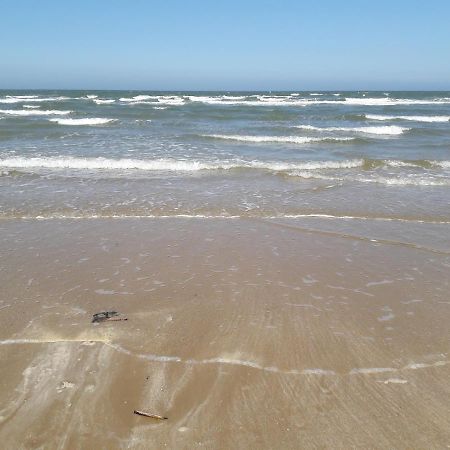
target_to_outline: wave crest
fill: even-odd
[[[396,116],[392,115],[383,115],[369,114],[365,114],[365,118],[372,120],[384,121],[393,120],[400,120],[420,122],[426,122],[430,123],[435,122],[446,122],[450,121],[450,116],[408,116],[400,115]]]
[[[393,125],[394,126],[388,126],[356,127],[319,127],[308,125],[300,125],[295,127],[306,130],[326,132],[333,131],[343,132],[360,133],[366,134],[385,135],[398,135],[402,134],[406,131],[410,131],[410,128],[406,128]]]
[[[245,142],[262,143],[284,143],[303,144],[315,142],[323,142],[332,141],[330,142],[349,141],[354,140],[354,137],[325,137],[321,138],[315,137],[283,136],[261,136],[239,135],[230,135],[212,134],[210,135],[201,135],[204,137],[216,139],[239,141]]]
[[[91,118],[69,119],[62,119],[56,118],[54,119],[49,119],[49,121],[59,123],[57,124],[64,125],[74,126],[81,125],[102,125],[115,121],[115,119],[101,118]]]
[[[363,167],[364,161],[359,159],[338,161],[307,161],[295,163],[291,162],[252,161],[238,160],[208,162],[183,160],[163,159],[148,160],[128,159],[91,158],[69,157],[65,158],[51,157],[37,157],[25,158],[17,157],[0,159],[0,167],[8,169],[24,169],[31,168],[54,169],[112,170],[170,171],[226,170],[243,168],[248,169],[257,169],[277,171],[284,171],[297,169],[308,170]]]
[[[27,110],[0,110],[0,114],[19,116],[38,116],[59,115],[66,115],[71,113],[72,111],[49,110],[25,109]]]

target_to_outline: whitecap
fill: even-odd
[[[102,125],[115,121],[115,119],[99,118],[82,118],[78,119],[48,119],[52,122],[55,122],[61,125],[67,125],[71,126],[82,125]]]
[[[0,167],[5,168],[24,169],[31,168],[54,169],[99,170],[132,170],[155,171],[179,171],[186,172],[205,170],[233,169],[240,168],[282,171],[297,169],[308,170],[349,168],[363,166],[364,160],[320,161],[306,161],[294,163],[283,162],[234,160],[224,161],[211,161],[211,162],[191,160],[157,159],[151,160],[129,159],[92,158],[70,157],[33,157],[27,158],[19,157],[0,159]]]
[[[37,116],[58,115],[66,115],[71,113],[72,111],[49,110],[48,110],[26,109],[28,110],[0,110],[0,114],[20,116]]]
[[[350,141],[355,138],[349,137],[326,137],[322,138],[312,137],[286,136],[261,136],[239,135],[229,135],[213,134],[211,135],[203,135],[203,137],[206,137],[218,139],[240,141],[244,142],[265,143],[284,143],[303,144],[315,142],[334,141]]]
[[[93,99],[94,102],[99,105],[104,104],[110,104],[115,103],[115,100],[113,99]]]
[[[366,114],[365,117],[370,120],[388,121],[389,120],[403,120],[407,121],[426,122],[430,123],[437,122],[446,122],[450,121],[450,116],[420,116],[390,115],[386,115]]]
[[[294,127],[298,128],[313,131],[329,132],[331,131],[346,132],[350,132],[367,134],[386,135],[399,135],[411,129],[392,125],[394,126],[386,126],[358,127],[319,127],[308,125],[299,125]]]
[[[30,96],[26,98],[24,98],[20,96],[11,96],[4,98],[0,98],[0,103],[6,103],[11,104],[15,103],[34,102],[41,102],[60,101],[69,100],[70,98],[62,96],[57,97],[39,98],[35,97],[37,96]]]

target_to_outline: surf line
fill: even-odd
[[[101,340],[63,340],[15,339],[0,340],[0,345],[48,344],[67,343],[76,343],[88,346],[98,344],[102,344],[120,353],[140,359],[156,362],[165,363],[177,363],[187,365],[230,365],[244,367],[272,373],[287,375],[320,376],[339,376],[340,374],[332,370],[317,368],[283,370],[273,366],[264,366],[254,361],[219,357],[200,360],[192,359],[183,359],[177,356],[160,355],[135,353],[124,348],[117,344]],[[387,367],[355,368],[346,373],[342,374],[351,376],[360,375],[372,375],[384,373],[389,373],[442,367],[450,364],[450,360],[441,360],[433,363],[412,363],[400,368]]]

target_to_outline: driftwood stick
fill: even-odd
[[[167,420],[168,418],[166,417],[154,414],[150,414],[142,411],[134,410],[134,414],[136,414],[142,416],[156,419],[161,420]]]

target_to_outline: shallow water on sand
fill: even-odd
[[[449,442],[447,401],[450,362],[448,320],[450,304],[448,300],[450,252],[434,240],[432,228],[422,235],[420,244],[411,245],[400,233],[389,239],[366,237],[385,232],[383,225],[369,234],[368,228],[338,230],[296,220],[158,218],[27,221],[5,221],[1,224],[0,265],[2,281],[0,350],[2,357],[0,400],[0,436],[6,448],[60,447],[65,448],[190,448],[201,445],[210,448],[319,448],[442,448]],[[115,309],[128,321],[91,324],[92,313]],[[170,418],[161,423],[132,415],[135,408]],[[414,236],[416,224],[401,224],[404,234]],[[436,225],[421,224],[422,230]]]

